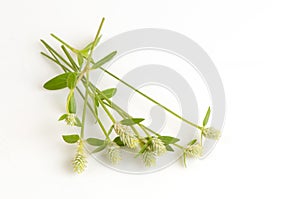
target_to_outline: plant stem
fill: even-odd
[[[199,129],[201,128],[200,126],[179,115],[165,106],[158,102],[142,92],[135,88],[133,86],[111,73],[107,70],[104,68],[100,66],[99,69],[100,69],[112,77],[116,79],[125,85],[141,95],[150,101],[159,106],[165,110],[179,119],[180,119],[186,123]],[[78,55],[79,51],[75,49],[69,45],[61,39],[56,36],[52,34],[53,37],[59,41],[64,44],[76,54]],[[100,29],[101,29],[104,21],[104,17],[99,28]],[[94,46],[95,42],[94,41],[92,48],[93,50]],[[91,61],[92,64],[95,64],[93,63],[95,62]],[[90,58],[91,57],[87,58],[90,59]],[[70,65],[69,63],[68,65]]]
[[[77,54],[79,52],[77,50],[72,47],[64,41],[52,33],[50,35],[60,42],[68,48],[73,52]]]
[[[109,135],[106,130],[104,126],[93,109],[89,102],[87,102],[87,105],[90,110],[93,114],[96,120],[107,139],[110,140]],[[85,97],[82,92],[77,86],[76,89],[84,101],[84,97]]]
[[[99,100],[99,102],[106,113],[114,125],[115,121],[116,123],[115,119],[107,108],[104,104],[102,100]],[[89,87],[91,88],[95,96],[97,94],[95,90],[94,91],[94,86]],[[102,96],[107,97],[105,95]]]
[[[135,88],[133,86],[111,73],[107,70],[100,66],[99,69],[100,69],[106,73],[119,81],[125,85],[141,95],[150,101],[159,106],[176,117],[180,119],[186,123],[199,129],[201,128],[200,126],[184,118],[171,110],[165,106],[161,104],[147,95]]]
[[[88,94],[89,88],[89,74],[90,68],[89,64],[90,64],[93,52],[95,45],[96,42],[98,38],[104,22],[104,18],[103,18],[97,32],[93,43],[88,57],[87,62],[82,74],[86,73],[85,92],[84,104],[82,118],[81,136],[83,139],[84,135],[85,122],[86,116],[86,112],[89,93]]]
[[[86,113],[88,98],[88,91],[89,85],[88,87],[89,81],[89,71],[86,72],[86,77],[85,90],[86,88],[85,92],[84,103],[82,116],[82,120],[81,135],[80,133],[82,139],[83,138],[84,138],[85,121],[86,117]]]
[[[184,147],[175,143],[173,145],[183,150],[184,150]]]

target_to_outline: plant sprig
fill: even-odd
[[[94,61],[92,57],[94,48],[99,44],[101,36],[100,34],[104,21],[104,17],[101,22],[94,40],[90,43],[80,50],[73,47],[57,36],[53,34],[50,35],[61,44],[61,48],[63,55],[58,52],[43,40],[40,40],[49,53],[41,52],[42,55],[59,66],[64,72],[51,79],[44,84],[44,89],[51,90],[69,89],[66,104],[66,113],[59,117],[59,121],[65,120],[67,125],[80,127],[80,134],[63,135],[63,140],[67,143],[77,145],[77,150],[73,161],[74,171],[80,173],[85,169],[87,163],[86,159],[87,155],[83,146],[87,143],[95,148],[92,153],[97,153],[106,150],[107,158],[114,164],[118,163],[121,159],[120,150],[126,147],[136,150],[136,157],[140,156],[143,160],[146,166],[151,166],[155,164],[157,157],[163,155],[168,152],[174,152],[173,145],[183,152],[184,165],[186,165],[186,158],[191,157],[193,158],[202,156],[202,149],[203,137],[210,139],[219,139],[221,132],[211,127],[207,128],[211,110],[209,106],[201,126],[186,119],[152,98],[145,94],[107,70],[103,66],[117,55],[117,51],[113,51],[103,58],[98,61]],[[200,140],[194,139],[185,146],[179,145],[180,139],[170,136],[161,135],[143,124],[144,118],[134,118],[111,100],[111,99],[117,92],[116,88],[109,88],[105,90],[98,89],[89,79],[89,73],[93,70],[98,69],[124,84],[147,99],[165,110],[184,122],[200,130]],[[100,131],[105,137],[105,139],[93,138],[85,138],[85,133],[86,117],[87,111],[91,112],[100,127]],[[110,127],[106,129],[98,115],[98,109],[104,110],[111,123]],[[83,100],[84,105],[80,121],[77,111],[77,101],[75,98],[76,91]],[[119,122],[113,116],[112,111],[118,113],[123,119]],[[83,92],[79,87],[80,82],[85,87]],[[139,127],[143,134],[139,130],[135,127]],[[115,131],[115,136],[111,133]],[[76,62],[74,57],[77,58]]]

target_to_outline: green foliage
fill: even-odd
[[[158,138],[166,145],[173,144],[179,141],[180,141],[180,139],[170,136],[159,136]]]
[[[206,113],[205,117],[203,121],[203,127],[205,127],[208,122],[210,115],[211,110],[210,107],[209,107]]]
[[[122,125],[131,126],[137,124],[138,124],[143,121],[145,120],[142,118],[128,118],[130,119],[125,119],[120,121],[120,122]]]
[[[111,88],[104,90],[99,93],[99,98],[102,100],[106,98],[104,97],[108,98],[111,98],[116,94],[117,90],[116,88]]]
[[[77,74],[75,73],[70,73],[68,76],[67,81],[67,85],[69,89],[75,89],[76,88],[77,78]]]
[[[125,145],[121,140],[119,135],[118,137],[117,137],[112,141],[114,142],[118,145],[121,146],[125,146]]]
[[[67,101],[68,112],[71,113],[76,113],[76,103],[74,93],[75,92],[71,91],[68,96]]]
[[[112,59],[113,59],[113,58],[117,53],[117,51],[113,51],[113,52],[109,54],[97,62],[92,66],[92,69],[96,69],[100,67]]]
[[[79,139],[79,135],[75,134],[71,135],[64,135],[62,136],[64,141],[67,143],[72,144],[76,143],[80,138]]]
[[[105,140],[103,140],[95,138],[89,138],[85,141],[87,141],[87,143],[93,146],[103,146],[101,145],[105,144]]]
[[[65,73],[61,74],[53,78],[45,83],[43,87],[48,90],[57,90],[61,89],[66,88],[68,84],[67,85],[69,75],[71,74],[69,73]]]

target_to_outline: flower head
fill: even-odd
[[[68,124],[66,125],[74,126],[76,123],[76,118],[75,114],[71,113],[69,113],[66,115],[65,122]]]
[[[221,134],[222,133],[218,130],[212,127],[208,128],[205,128],[202,133],[203,133],[204,137],[211,139],[218,140],[220,138]]]
[[[107,156],[109,160],[110,160],[112,164],[116,164],[121,160],[120,151],[120,146],[119,146],[114,142],[112,141],[108,143],[107,148]]]
[[[203,148],[201,144],[202,143],[194,143],[196,144],[189,145],[185,148],[187,149],[184,149],[184,153],[185,153],[187,157],[194,158],[200,157],[202,154]]]
[[[115,123],[114,125],[114,129],[116,133],[120,136],[121,141],[127,146],[130,148],[136,148],[138,141],[138,139],[132,135],[127,127],[128,126],[125,126],[119,123]]]
[[[156,155],[160,156],[161,155],[167,151],[166,148],[166,147],[162,141],[163,140],[158,139],[160,138],[154,137],[153,137],[151,141],[150,148],[151,146],[152,151],[156,153]]]
[[[72,162],[73,164],[73,168],[74,172],[81,173],[83,172],[86,167],[86,162],[87,164],[84,148],[83,142],[80,138],[80,140],[78,140],[78,142],[76,154]]]
[[[142,156],[143,161],[146,167],[150,167],[155,165],[156,163],[156,156],[155,152],[151,151],[150,149],[146,149],[143,153]]]

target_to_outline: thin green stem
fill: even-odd
[[[72,52],[77,53],[79,52],[77,51],[79,50],[75,49],[68,44],[64,41],[55,35],[56,34],[51,33],[50,35],[60,42],[72,51]]]
[[[184,147],[178,144],[174,143],[173,145],[183,150],[186,149]]]
[[[102,107],[112,122],[115,123],[116,122],[115,119],[107,108],[104,104],[102,100],[99,100],[99,102]],[[93,86],[89,87],[91,88],[94,94],[95,95],[96,95],[96,91],[95,91]]]
[[[180,119],[186,123],[199,129],[200,129],[200,126],[184,118],[171,110],[165,106],[161,104],[147,95],[135,88],[133,86],[111,73],[107,70],[104,68],[100,66],[99,69],[100,69],[106,73],[119,81],[125,85],[141,95],[150,101],[164,109],[168,112],[175,116],[176,117]]]
[[[85,92],[84,103],[82,117],[82,121],[81,134],[80,134],[82,139],[83,138],[84,138],[85,123],[86,117],[86,113],[88,98],[88,91],[89,85],[88,87],[89,81],[89,71],[87,71],[86,75]]]
[[[103,18],[97,32],[93,43],[89,54],[85,68],[83,73],[82,74],[86,73],[85,92],[84,104],[82,118],[81,136],[83,139],[84,135],[85,124],[86,114],[87,105],[89,93],[89,74],[90,68],[89,64],[90,64],[93,52],[94,47],[101,30],[104,22],[104,18]]]
[[[106,130],[103,124],[100,120],[95,112],[89,102],[87,102],[87,105],[90,110],[93,114],[93,115],[95,118],[101,129],[108,140],[110,140],[109,135]],[[82,92],[77,86],[76,89],[78,93],[79,93],[83,100],[84,100],[84,96],[85,97]]]

